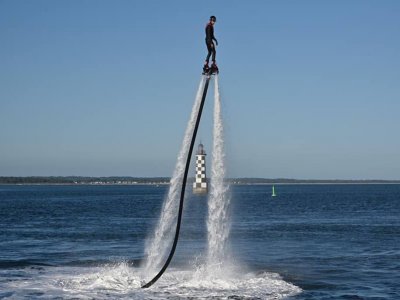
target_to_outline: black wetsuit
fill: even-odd
[[[208,51],[208,54],[206,58],[206,62],[208,63],[211,55],[212,55],[212,59],[213,63],[215,63],[216,55],[215,45],[213,41],[215,41],[218,43],[215,37],[214,36],[214,28],[212,24],[210,23],[208,23],[205,30],[206,34],[206,38],[205,39]]]

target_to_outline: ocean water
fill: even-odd
[[[400,185],[275,185],[277,197],[271,197],[271,186],[265,185],[231,186],[231,232],[229,240],[229,264],[221,267],[223,275],[209,274],[203,267],[207,246],[206,235],[207,197],[188,194],[185,206],[181,237],[171,266],[157,284],[148,289],[140,289],[143,279],[141,264],[143,259],[146,238],[157,223],[167,186],[0,186],[0,299],[298,299],[400,299]]]

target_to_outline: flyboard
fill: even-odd
[[[203,75],[206,79],[204,87],[201,101],[192,137],[188,154],[186,162],[182,184],[178,214],[176,229],[173,244],[171,250],[167,259],[163,266],[156,276],[148,282],[141,287],[143,288],[147,288],[153,285],[163,274],[168,267],[174,255],[176,248],[178,242],[181,224],[183,209],[184,199],[188,173],[195,141],[202,114],[203,108],[207,94],[209,84],[211,76],[219,73],[218,67],[213,64],[211,68],[203,70]]]

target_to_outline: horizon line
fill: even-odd
[[[0,178],[4,179],[5,178],[121,178],[144,179],[170,179],[172,176],[128,176],[122,175],[100,176],[96,176],[74,175],[37,175],[21,176],[17,176],[1,175]],[[245,177],[229,177],[225,179],[232,180],[268,180],[275,181],[279,180],[290,181],[371,181],[400,182],[400,179],[376,179],[378,178],[370,179],[321,179],[311,178],[305,179],[293,178],[279,177],[275,178],[259,177],[243,176]]]

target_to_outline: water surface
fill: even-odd
[[[141,290],[140,263],[143,259],[145,240],[158,218],[167,186],[138,186],[0,186],[0,299],[181,299],[191,297],[195,299],[278,299],[282,298],[297,299],[400,299],[400,185],[276,185],[277,197],[271,197],[271,186],[257,185],[232,187],[231,235],[230,242],[232,265],[223,269],[223,280],[209,274],[201,266],[206,250],[206,228],[207,198],[189,195],[185,207],[181,238],[171,267],[157,284],[149,290]]]

